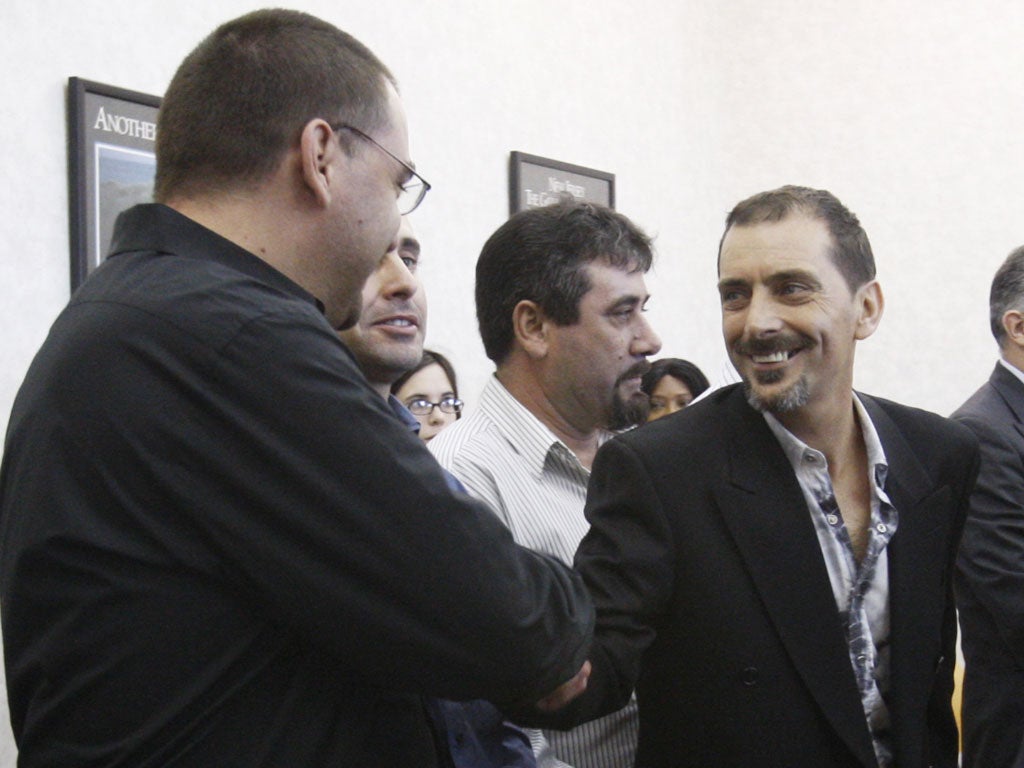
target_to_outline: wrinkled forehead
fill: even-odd
[[[825,221],[797,213],[778,221],[762,222],[745,225],[734,225],[726,231],[721,242],[718,261],[719,278],[725,278],[738,269],[742,271],[773,271],[779,269],[821,269],[829,265],[835,268],[832,259],[834,243]]]

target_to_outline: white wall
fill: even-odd
[[[1024,65],[1024,5],[1017,0],[871,0],[857,4],[835,0],[643,0],[633,5],[611,0],[510,0],[503,2],[386,0],[357,4],[309,0],[295,4],[355,34],[377,52],[399,77],[410,118],[413,157],[435,188],[414,219],[425,248],[424,273],[432,305],[428,343],[453,357],[471,406],[490,369],[476,336],[472,297],[473,267],[481,243],[507,215],[507,156],[516,149],[616,173],[618,208],[656,235],[660,259],[651,278],[650,318],[664,339],[664,354],[691,358],[717,379],[723,368],[715,284],[715,253],[725,213],[743,196],[789,182],[830,188],[860,216],[873,242],[889,306],[881,330],[860,350],[858,387],[946,414],[987,376],[996,352],[987,331],[986,304],[990,276],[1007,252],[1024,241],[1024,156],[1020,80]],[[0,430],[27,366],[69,293],[64,86],[71,75],[160,95],[181,58],[216,24],[256,7],[249,2],[180,0],[158,4],[121,0],[7,0],[0,9],[0,106],[0,155],[5,182],[0,188],[0,322],[6,333],[0,349]],[[14,765],[10,735],[0,735],[0,765]]]

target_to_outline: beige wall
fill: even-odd
[[[413,219],[426,249],[424,273],[432,305],[428,343],[453,357],[471,407],[490,369],[476,336],[472,301],[473,265],[481,243],[507,215],[507,152],[520,150],[616,173],[618,208],[656,235],[660,259],[651,278],[650,318],[665,342],[664,354],[689,357],[717,380],[723,371],[713,260],[724,214],[742,196],[788,182],[827,187],[859,213],[872,239],[889,305],[880,332],[862,346],[856,384],[867,391],[948,413],[987,376],[996,352],[986,329],[987,289],[993,270],[1010,249],[1024,242],[1024,112],[1019,85],[1024,65],[1024,6],[1016,0],[819,2],[788,0],[563,1],[393,0],[357,4],[309,0],[295,4],[355,34],[377,52],[398,75],[409,114],[413,157],[435,188]],[[7,0],[0,9],[1,119],[0,252],[0,430],[28,363],[69,294],[64,86],[71,75],[156,94],[161,94],[181,57],[217,24],[256,6],[239,0],[144,3],[121,0]],[[0,734],[0,766],[14,763],[10,734]]]

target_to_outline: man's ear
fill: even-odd
[[[884,297],[880,286],[877,280],[872,280],[857,290],[856,295],[860,314],[855,331],[855,339],[860,340],[866,339],[874,333],[878,326],[884,312]]]
[[[332,194],[332,176],[339,172],[336,161],[343,152],[335,133],[324,119],[317,118],[310,121],[305,125],[300,135],[300,165],[302,182],[320,206],[325,206],[330,203]]]
[[[548,325],[549,321],[543,311],[537,303],[529,300],[522,300],[514,308],[512,314],[513,333],[520,346],[532,357],[538,358],[546,355],[548,350]]]
[[[1020,349],[1024,349],[1024,313],[1017,310],[1007,310],[1003,315],[1002,320],[1002,324],[1006,334],[1006,343],[1011,344]]]

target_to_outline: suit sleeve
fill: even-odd
[[[175,528],[169,548],[213,577],[253,612],[323,655],[326,671],[338,666],[350,682],[453,699],[539,698],[576,673],[585,659],[594,611],[579,578],[561,563],[515,545],[508,531],[483,504],[451,489],[439,465],[365,381],[351,357],[326,323],[311,324],[309,316],[283,311],[262,316],[203,359],[203,366],[181,366],[174,376],[176,418],[192,424],[189,443],[172,446],[159,426],[140,421],[137,434],[174,460],[160,502],[174,511],[153,524]],[[146,391],[158,403],[169,376],[152,376],[153,366],[130,355],[112,355],[99,390],[112,405]],[[139,408],[140,419],[158,409]],[[99,445],[86,456],[106,453]]]
[[[624,707],[629,700],[639,679],[643,654],[656,637],[658,623],[672,594],[675,556],[671,530],[644,464],[624,441],[612,440],[601,447],[594,464],[587,496],[586,515],[591,527],[577,550],[574,567],[583,578],[597,609],[597,623],[589,656],[593,668],[586,692],[560,712],[539,717],[537,724],[566,729]]]
[[[998,428],[975,418],[966,417],[959,420],[975,433],[981,446],[981,464],[977,482],[970,500],[970,508],[961,544],[958,566],[962,580],[993,621],[1005,645],[1015,655],[1016,665],[1024,667],[1024,530],[1024,459],[1020,451],[1024,439],[1017,435],[1013,441],[1007,433],[1014,425],[1003,425]]]

